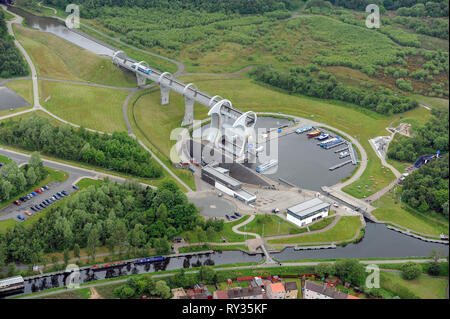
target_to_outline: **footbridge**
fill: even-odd
[[[139,87],[143,87],[146,83],[147,79],[159,85],[161,94],[160,105],[168,105],[170,101],[170,92],[173,91],[184,96],[185,104],[185,113],[183,121],[181,125],[185,126],[193,124],[194,118],[194,103],[196,102],[209,108],[210,110],[208,114],[211,118],[211,129],[208,133],[208,140],[216,146],[227,151],[239,158],[247,156],[248,150],[253,148],[255,144],[255,136],[253,130],[258,116],[253,112],[243,112],[237,109],[233,108],[231,101],[225,99],[217,95],[211,96],[199,90],[195,84],[191,83],[186,84],[174,78],[172,74],[168,72],[162,72],[149,66],[148,62],[142,61],[138,62],[130,58],[122,51],[117,51],[113,56],[112,61],[115,65],[135,73],[137,78],[137,83]]]

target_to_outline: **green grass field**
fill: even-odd
[[[84,178],[81,180],[77,182],[79,183],[75,184],[81,189],[86,188],[93,185],[95,186],[99,186],[104,182],[101,180],[96,180],[88,178]]]
[[[32,105],[33,103],[33,91],[32,80],[17,80],[19,81],[14,81],[6,83],[5,86],[9,88],[21,96],[28,102]]]
[[[293,224],[275,215],[257,215],[253,221],[246,225],[246,230],[244,230],[244,227],[239,228],[240,231],[244,231],[252,233],[256,233],[262,236],[263,234],[262,232],[264,227],[264,237],[280,235],[293,234],[306,232],[308,230],[305,228],[300,228]]]
[[[63,292],[59,294],[55,294],[48,296],[40,297],[43,299],[89,299],[91,295],[91,291],[90,288],[81,288],[83,289],[78,289],[76,290]]]
[[[14,31],[16,36],[27,51],[31,57],[35,65],[39,76],[50,78],[77,81],[92,82],[111,86],[132,87],[136,87],[136,79],[134,73],[130,72],[125,72],[112,64],[111,59],[107,58],[102,58],[93,53],[78,47],[58,37],[48,33],[32,30],[20,26],[14,25]]]
[[[382,221],[390,221],[402,226],[418,232],[429,234],[434,236],[438,236],[442,233],[449,234],[449,227],[448,220],[443,223],[438,222],[426,217],[425,215],[419,213],[415,213],[410,209],[405,207],[405,205],[398,200],[397,196],[389,192],[373,203],[373,206],[378,208],[371,213],[379,220]]]
[[[342,241],[346,241],[351,239],[357,234],[358,230],[362,225],[359,216],[343,216],[333,228],[324,232],[315,234],[278,239],[270,240],[267,242],[270,244],[284,244],[307,243],[324,243]]]
[[[419,297],[423,299],[446,299],[446,290],[448,283],[448,279],[436,278],[425,276],[423,275],[416,279],[412,280],[407,280],[403,279],[401,274],[399,273],[382,272],[381,275],[380,282],[381,288],[383,288],[395,292],[397,291],[397,286],[401,286],[408,289]]]
[[[41,104],[51,112],[61,118],[70,122],[92,129],[110,133],[117,131],[126,131],[126,126],[122,112],[123,102],[130,92],[126,91],[95,87],[46,81],[40,81],[41,100]]]

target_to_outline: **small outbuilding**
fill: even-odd
[[[324,217],[328,216],[331,204],[325,202],[318,198],[313,198],[313,199],[300,203],[294,206],[287,209],[287,220],[295,224],[300,227],[304,226],[320,219]]]

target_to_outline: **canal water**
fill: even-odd
[[[383,224],[377,224],[367,221],[367,225],[364,238],[358,243],[351,244],[333,249],[297,251],[292,248],[287,248],[278,253],[272,253],[271,256],[280,261],[312,259],[361,258],[392,258],[425,257],[429,256],[433,250],[439,251],[446,257],[450,251],[448,245],[425,242],[390,230]],[[160,271],[197,267],[204,265],[213,266],[252,262],[258,262],[263,258],[262,254],[250,255],[240,251],[217,251],[212,253],[199,255],[168,258],[164,261],[138,265],[130,264],[106,270],[96,271],[89,269],[80,271],[80,283],[135,274],[152,273]],[[25,280],[25,290],[16,294],[24,294],[64,286],[69,273],[61,273],[50,276]]]
[[[98,55],[100,55],[112,57],[116,50],[113,49],[104,44],[99,41],[80,34],[66,27],[63,22],[53,18],[36,16],[21,9],[13,6],[8,6],[8,10],[24,18],[26,25],[55,35],[80,47]]]

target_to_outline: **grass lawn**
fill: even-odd
[[[413,98],[420,102],[428,105],[432,107],[433,108],[444,110],[449,110],[449,101],[448,99],[432,97],[428,97],[420,95],[412,95]]]
[[[241,223],[242,223],[250,217],[249,215],[246,215],[241,218],[237,220],[230,222],[225,223],[222,231],[216,234],[215,238],[212,240],[206,240],[209,242],[223,242],[222,237],[226,238],[228,242],[245,242],[245,236],[233,232],[232,227]],[[198,243],[199,241],[195,233],[191,231],[189,236],[190,238],[189,243]],[[180,236],[186,239],[186,232]],[[247,236],[247,239],[251,239],[255,237],[252,236]]]
[[[357,234],[358,230],[361,226],[360,216],[343,216],[333,228],[324,232],[315,234],[279,239],[269,240],[268,243],[271,244],[287,244],[304,243],[333,242],[350,240]]]
[[[47,296],[41,297],[41,299],[89,299],[91,295],[91,291],[90,288],[81,288],[83,289],[78,289],[76,290],[63,292],[59,294],[55,294]]]
[[[414,212],[403,204],[399,200],[393,193],[388,192],[379,199],[373,203],[373,206],[378,208],[371,213],[379,220],[382,221],[390,221],[402,226],[418,232],[425,233],[438,236],[442,233],[449,234],[449,227],[448,220],[443,224],[428,218],[422,214]]]
[[[2,155],[0,155],[0,163],[7,164],[11,163],[11,159],[9,157]]]
[[[50,111],[59,117],[70,122],[92,129],[111,133],[115,131],[126,131],[126,126],[122,112],[123,102],[130,92],[126,91],[110,89],[46,81],[40,81],[41,101],[42,105]]]
[[[411,280],[407,280],[403,279],[400,273],[381,272],[380,282],[381,288],[383,288],[394,292],[395,293],[397,289],[396,285],[404,287],[408,289],[419,297],[423,299],[446,299],[446,290],[448,283],[448,279],[436,278],[421,275],[418,279]]]
[[[126,283],[116,283],[111,285],[99,286],[95,287],[95,288],[100,296],[101,296],[105,299],[112,299],[116,298],[114,294],[114,289],[119,287],[125,284]]]
[[[239,244],[235,245],[209,245],[205,244],[205,245],[192,246],[182,247],[179,248],[179,252],[181,253],[196,252],[210,250],[222,251],[231,250],[236,250],[240,249],[246,251],[248,250],[247,246]]]
[[[96,180],[88,178],[83,178],[83,179],[79,181],[76,185],[81,189],[86,188],[92,185],[96,186],[100,186],[103,182],[102,180]]]
[[[335,220],[336,216],[331,217],[325,218],[324,218],[308,227],[310,231],[314,231],[322,229],[326,227],[332,223]]]
[[[265,215],[257,215],[253,221],[243,227],[239,228],[240,231],[244,231],[252,233],[256,233],[262,236],[262,231],[264,226],[264,236],[266,237],[280,235],[293,234],[306,232],[308,230],[305,228],[300,228],[293,224],[275,215],[271,214],[267,214]],[[246,230],[243,229],[246,226]]]
[[[182,96],[174,93],[171,94],[171,104],[164,106],[159,105],[159,89],[156,88],[148,90],[142,94],[138,95],[128,107],[128,116],[134,132],[138,138],[158,156],[168,167],[192,189],[195,190],[195,184],[193,175],[190,171],[183,169],[176,169],[170,159],[170,150],[177,140],[170,140],[172,130],[180,127],[184,114],[184,100]],[[203,107],[195,106],[194,112],[196,116],[201,116],[200,112],[207,113],[207,108]]]
[[[125,72],[119,68],[113,65],[110,58],[102,58],[97,55],[72,44],[54,35],[14,25],[14,31],[16,36],[27,51],[31,57],[35,65],[39,76],[57,79],[91,82],[114,86],[127,87],[136,87],[136,79],[134,73],[130,72]]]
[[[17,80],[19,81],[14,81],[6,83],[5,86],[9,88],[21,96],[28,102],[32,105],[34,101],[33,98],[33,91],[32,80]],[[14,113],[18,111],[18,109],[14,109]]]

